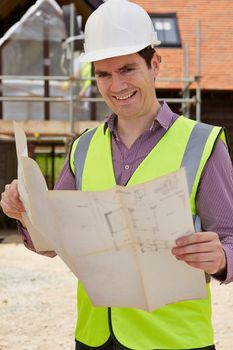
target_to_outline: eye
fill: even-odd
[[[98,72],[94,75],[98,78],[106,78],[110,77],[110,74],[106,72],[99,72],[98,74]]]
[[[132,68],[128,67],[129,68],[124,68],[122,71],[122,73],[126,73],[126,74],[131,72],[135,70],[136,69]]]

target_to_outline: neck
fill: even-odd
[[[127,148],[130,148],[132,145],[140,135],[151,127],[152,123],[155,118],[156,115],[160,109],[160,104],[158,103],[155,108],[154,112],[147,116],[140,117],[136,118],[122,118],[118,116],[117,121],[117,131],[120,138]]]

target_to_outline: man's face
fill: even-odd
[[[154,82],[159,70],[159,60],[157,55],[155,54],[151,62],[151,69],[147,67],[146,63],[142,57],[135,53],[133,54],[106,59],[94,62],[94,66],[98,89],[110,109],[117,114],[119,118],[125,119],[152,116],[156,110],[156,104]]]

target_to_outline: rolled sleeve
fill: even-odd
[[[233,281],[233,173],[231,160],[225,144],[220,140],[218,140],[215,147],[213,154],[207,162],[203,171],[197,195],[196,205],[202,224],[203,231],[209,231],[217,233],[224,249],[227,262],[227,272],[223,281],[215,276],[212,276],[224,283],[228,283]]]

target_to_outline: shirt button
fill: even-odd
[[[129,170],[130,166],[129,168],[129,165],[125,165],[125,170]]]

